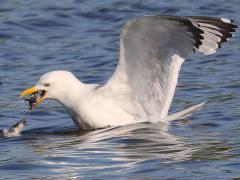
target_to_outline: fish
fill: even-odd
[[[32,110],[34,106],[34,105],[37,101],[39,94],[38,93],[34,93],[27,99],[24,100],[27,101],[28,101],[29,109],[30,110]]]
[[[21,133],[23,130],[26,124],[26,118],[24,118],[18,122],[17,123],[13,125],[9,128],[0,129],[0,137],[16,137],[21,135]]]
[[[26,98],[25,101],[28,101],[29,109],[30,110],[31,110],[39,104],[39,100],[45,95],[46,91],[42,90],[39,91],[34,93],[33,93],[28,97],[30,98]]]

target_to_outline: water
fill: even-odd
[[[207,107],[192,116],[190,120],[172,122],[169,131],[165,131],[161,124],[139,124],[116,128],[111,128],[93,131],[79,132],[69,117],[56,102],[47,101],[29,114],[25,102],[20,101],[18,95],[20,91],[33,85],[41,75],[48,71],[60,69],[70,70],[82,81],[90,83],[102,83],[111,75],[117,63],[118,57],[118,44],[120,28],[128,19],[147,14],[207,15],[232,18],[239,26],[240,20],[239,12],[240,6],[240,0],[177,1],[157,0],[142,1],[138,0],[126,1],[112,0],[98,1],[76,0],[56,1],[52,0],[12,1],[2,0],[0,4],[0,128],[9,127],[23,117],[28,117],[26,129],[20,137],[0,138],[0,179],[131,179],[225,179],[240,178],[240,99],[239,92],[240,84],[239,75],[240,71],[239,32],[236,37],[222,47],[217,54],[210,56],[195,55],[184,64],[173,104],[172,111],[183,109],[191,105],[208,100]]]

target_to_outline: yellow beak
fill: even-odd
[[[36,87],[34,86],[21,92],[20,95],[21,98],[28,95],[35,93],[39,92],[38,91]]]
[[[37,86],[34,86],[30,88],[25,90],[24,91],[20,93],[20,96],[21,98],[25,96],[30,95],[34,93],[38,93],[40,91],[35,87]],[[30,105],[30,107],[31,105],[30,110],[33,108],[34,108],[39,104],[45,99],[46,94],[43,95],[43,96],[36,99],[36,102],[34,102]]]

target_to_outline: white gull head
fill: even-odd
[[[56,100],[61,103],[65,103],[63,102],[67,99],[70,99],[74,96],[79,95],[80,91],[79,91],[83,85],[71,72],[65,71],[51,71],[53,72],[49,72],[43,75],[37,83],[35,87],[39,90],[46,91],[45,99],[52,99]]]

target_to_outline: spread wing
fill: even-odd
[[[104,92],[106,96],[108,96],[117,101],[128,101],[135,104],[149,116],[156,115],[161,118],[166,117],[174,94],[181,65],[189,54],[196,50],[208,55],[214,53],[219,48],[221,43],[232,37],[231,32],[234,32],[237,26],[232,24],[231,20],[217,18],[189,16],[188,17],[168,16],[145,16],[136,20],[127,22],[121,31],[120,44],[120,56],[119,63],[115,72],[111,78],[104,85],[100,87],[100,91]]]

